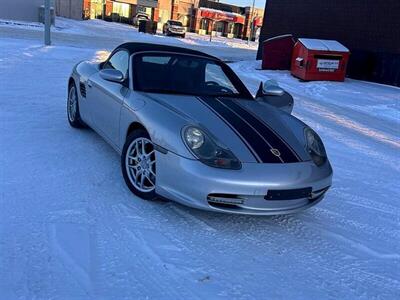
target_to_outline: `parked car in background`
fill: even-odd
[[[185,37],[185,28],[184,28],[182,23],[178,21],[172,20],[168,20],[163,26],[163,34],[167,35],[171,35],[180,36],[183,38]]]
[[[133,18],[132,22],[134,26],[139,26],[139,22],[142,20],[146,21],[150,20],[149,16],[147,14],[143,13],[137,13]]]

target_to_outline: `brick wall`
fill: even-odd
[[[332,1],[310,0],[295,1],[291,0],[267,0],[262,31],[260,41],[278,35],[290,33],[297,37],[305,37],[338,40],[350,49],[352,53],[348,68],[348,75],[355,78],[392,84],[400,86],[400,0],[386,0],[382,1],[372,0],[338,0]],[[258,58],[261,58],[261,53],[259,48]]]

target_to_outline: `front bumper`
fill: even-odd
[[[157,153],[157,184],[156,191],[159,195],[189,206],[212,211],[256,215],[271,215],[295,213],[310,207],[321,201],[332,182],[332,169],[328,161],[323,166],[318,167],[311,161],[286,164],[274,164],[242,163],[242,170],[226,170],[209,167],[198,161],[184,158],[168,151],[167,154]],[[274,195],[280,195],[280,190],[284,196],[289,190],[290,200],[272,197],[268,198],[269,190]],[[302,191],[309,190],[309,195],[301,194],[300,198],[293,197],[290,192],[298,189]]]
[[[183,30],[172,29],[168,29],[167,32],[171,35],[184,35],[185,33],[185,31]]]

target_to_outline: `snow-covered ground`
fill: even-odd
[[[203,51],[227,61],[251,60],[256,58],[257,43],[252,42],[248,46],[246,41],[235,39],[229,39],[221,37],[215,37],[210,43],[208,37],[199,35],[192,33],[187,33],[186,39],[164,36],[160,34],[154,35],[140,33],[132,26],[124,24],[108,22],[97,20],[79,21],[62,18],[56,18],[56,27],[52,27],[52,45],[67,46],[82,48],[91,48],[102,49],[110,51],[122,43],[135,41],[174,45]],[[7,38],[16,38],[35,41],[39,41],[43,40],[43,25],[38,23],[29,23],[25,22],[4,20],[0,19],[0,37]]]
[[[119,157],[110,146],[91,130],[76,130],[69,127],[66,117],[65,103],[67,79],[74,64],[83,59],[92,59],[104,54],[102,46],[82,47],[61,45],[62,38],[69,39],[69,35],[60,36],[58,45],[44,48],[35,36],[24,38],[20,31],[16,29],[16,38],[0,38],[0,299],[267,299],[398,299],[400,294],[400,133],[400,89],[352,80],[341,83],[312,82],[302,84],[285,72],[259,71],[259,61],[234,62],[232,66],[254,92],[260,80],[272,77],[295,96],[295,115],[313,127],[323,138],[334,169],[333,187],[322,202],[312,209],[296,215],[267,217],[257,217],[217,214],[195,210],[172,203],[142,201],[132,195],[125,185],[120,170]],[[239,57],[243,49],[234,49]]]
[[[255,50],[258,48],[258,43],[254,42],[247,43],[247,40],[237,39],[230,39],[223,37],[212,37],[212,42],[209,41],[210,37],[189,32],[186,33],[186,37],[184,39],[168,37],[163,36],[159,31],[157,35],[143,34],[139,33],[137,28],[130,25],[118,23],[108,22],[101,20],[92,20],[80,21],[59,17],[57,16],[55,26],[51,29],[56,33],[64,33],[99,37],[103,38],[107,38],[111,36],[114,38],[118,37],[119,38],[144,41],[160,43],[177,44],[183,46],[187,45],[202,46],[202,47],[209,46],[216,47],[214,46],[241,48]],[[32,30],[43,31],[43,25],[40,23],[17,21],[0,19],[0,27],[8,27],[15,28],[16,26],[27,30]]]

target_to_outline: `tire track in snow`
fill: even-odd
[[[186,219],[187,219],[187,223],[189,223],[193,222],[200,226],[200,228],[204,229],[204,230],[212,232],[216,232],[217,230],[199,218],[187,212],[180,207],[178,207],[178,204],[172,203],[167,207],[176,213],[180,216]]]
[[[247,247],[252,249],[252,253],[265,252],[265,240],[271,240],[271,236],[265,237],[263,232],[260,237],[260,232],[256,231],[254,232],[259,235],[256,239],[250,234],[239,230],[237,233],[242,243],[241,244],[245,243]],[[319,235],[310,236],[308,232],[302,224],[301,228],[297,225],[292,225],[290,217],[284,216],[277,219],[284,220],[289,220],[290,225],[286,228],[288,228],[295,233],[296,238],[300,236],[304,236],[303,240],[308,242],[307,245],[307,249],[310,250],[310,242],[313,246],[311,247],[316,250],[320,250],[322,241]],[[315,258],[309,257],[314,255],[315,251],[310,251],[305,254],[296,253],[297,259],[312,262],[318,265],[325,265],[330,266],[330,261],[321,262],[317,262]],[[314,279],[309,278],[309,280],[315,280],[314,284],[318,285],[320,280],[319,278],[318,271],[310,268],[307,273],[314,273]],[[214,245],[210,244],[207,250],[212,253],[218,253],[218,248],[214,249]],[[235,229],[237,224],[231,222],[227,222],[226,226]],[[220,233],[214,237],[217,239],[227,234],[225,232],[218,232]],[[232,217],[229,217],[229,220],[239,219],[239,220],[243,218],[236,216]],[[329,253],[333,255],[331,245],[325,249],[329,249]],[[225,249],[229,249],[229,246],[223,246],[219,245],[219,248]],[[337,254],[335,255],[338,257],[342,256],[339,250],[336,250]],[[266,222],[273,225],[277,224],[271,220]],[[280,233],[274,232],[272,236],[275,236]],[[349,276],[348,282],[351,281],[352,276]],[[235,281],[235,275],[230,280]],[[245,218],[249,222],[252,218]],[[280,269],[276,265],[275,270]],[[287,275],[282,274],[280,275],[286,277]],[[249,226],[254,227],[254,224]],[[226,218],[222,218],[226,221]],[[260,223],[264,223],[262,220]],[[289,245],[288,249],[290,249]]]
[[[362,272],[362,278],[368,282],[369,281],[378,286],[384,286],[389,290],[396,286],[399,282],[386,276],[382,276],[368,272],[365,272],[352,265],[358,261],[365,261],[372,257],[379,259],[387,259],[391,261],[398,259],[398,254],[383,254],[367,247],[361,244],[358,244],[350,239],[340,239],[340,234],[327,230],[322,231],[317,228],[318,234],[314,232],[310,232],[309,228],[315,228],[318,223],[305,221],[301,222],[294,217],[290,216],[281,216],[277,217],[273,217],[273,221],[277,220],[280,225],[285,224],[289,219],[289,225],[283,227],[290,228],[289,232],[294,236],[301,239],[306,242],[307,248],[316,249],[307,252],[311,253],[311,257],[303,258],[304,260],[312,262],[319,266],[324,266],[328,270],[334,271],[338,273],[340,278],[351,289],[356,285],[355,294],[359,293],[359,287],[366,283],[359,280],[353,281],[357,276],[358,272]],[[325,248],[330,256],[326,258],[337,257],[334,264],[329,260],[321,260],[322,256],[313,257],[316,252],[320,251]],[[349,260],[349,254],[354,254],[354,251],[342,251],[349,245],[365,255]],[[255,239],[247,234],[241,237],[252,245],[258,247],[260,246],[260,240]],[[186,212],[182,210],[181,213],[190,214],[190,212]],[[198,217],[192,216],[186,220],[192,220],[192,217]],[[269,223],[275,224],[271,219]],[[216,226],[210,225],[216,230]],[[338,240],[341,243],[335,245]],[[217,233],[215,238],[219,238]],[[229,222],[229,226],[233,226]],[[202,224],[205,221],[201,220]],[[337,221],[341,222],[339,218]],[[346,223],[342,225],[346,226]]]
[[[112,212],[118,214],[106,217],[112,221],[107,223],[107,230],[112,230],[112,234],[121,244],[121,248],[118,252],[120,255],[122,247],[125,251],[140,254],[140,259],[135,261],[135,269],[140,268],[142,272],[139,284],[144,284],[144,287],[155,286],[159,288],[148,293],[142,288],[139,295],[151,295],[159,297],[162,289],[162,296],[171,299],[197,299],[199,296],[195,293],[195,289],[186,288],[195,282],[190,280],[190,275],[193,270],[181,266],[177,267],[171,262],[165,261],[166,258],[176,257],[176,253],[189,250],[175,246],[176,242],[158,228],[162,228],[163,215],[159,213],[158,206],[161,203],[147,203],[139,199],[133,199],[139,202],[133,202],[128,206],[122,203],[112,205]],[[149,244],[148,240],[148,236],[143,235],[142,232],[151,233],[153,239],[156,237],[163,237],[164,245],[154,244],[155,240]],[[139,212],[142,206],[144,212],[148,213],[145,218],[135,216],[135,212]],[[124,281],[128,280],[128,275],[122,275],[121,282],[125,285]],[[161,256],[155,249],[161,250]],[[183,257],[189,257],[186,253]],[[100,212],[104,214],[106,210]]]
[[[301,220],[302,216],[279,216],[272,219],[279,225],[288,230],[291,235],[297,239],[307,244],[311,257],[300,257],[300,258],[316,264],[320,268],[332,271],[339,276],[337,280],[341,281],[340,285],[346,286],[350,289],[354,290],[355,295],[361,296],[362,287],[367,283],[376,287],[373,289],[381,294],[384,292],[393,295],[400,291],[400,281],[392,279],[386,276],[382,276],[361,270],[358,265],[368,261],[364,259],[348,259],[348,256],[339,249],[335,243],[335,240],[328,240],[325,236],[315,233],[320,232],[315,222],[305,222]],[[325,251],[330,254],[326,257],[317,254]]]
[[[318,127],[319,131],[330,137],[332,141],[343,144],[356,151],[362,153],[371,157],[377,161],[381,164],[383,163],[388,167],[395,170],[395,171],[400,172],[400,165],[395,163],[392,157],[387,155],[388,154],[376,150],[369,145],[365,143],[350,137],[341,131],[333,129],[333,128],[321,123],[320,119],[317,123],[314,119],[309,119],[305,117],[303,112],[302,116],[302,120],[308,124],[313,127]],[[315,112],[310,111],[312,115]],[[314,123],[317,126],[313,126]]]
[[[93,276],[92,272],[93,257],[95,253],[91,252],[92,248],[96,246],[93,231],[93,227],[94,223],[92,218],[84,211],[70,209],[51,211],[48,217],[47,227],[49,238],[49,244],[54,257],[56,257],[58,262],[60,263],[82,289],[80,296],[93,297],[93,289],[92,282]],[[72,296],[78,292],[75,290],[70,290],[69,296]],[[75,250],[79,247],[79,251]]]
[[[293,92],[293,94],[302,99],[302,108],[306,109],[315,113],[322,117],[331,121],[340,126],[351,130],[363,135],[368,138],[374,139],[379,142],[395,147],[396,149],[400,149],[400,143],[399,138],[365,126],[342,115],[339,115],[319,105],[314,102],[311,102],[308,98],[307,100],[301,95],[297,93]]]
[[[320,228],[317,229],[320,231],[328,237],[332,237],[333,239],[343,243],[344,244],[348,245],[348,246],[356,251],[364,253],[375,258],[382,259],[396,260],[400,260],[400,254],[394,253],[382,253],[375,250],[362,243],[354,241],[353,239],[348,238],[345,236],[341,234],[339,234],[333,231],[324,229],[320,227]],[[400,281],[396,282],[400,285]],[[313,223],[308,223],[311,224]]]
[[[337,213],[333,213],[328,210],[316,207],[312,213],[314,217],[310,218],[308,215],[302,215],[301,218],[304,223],[309,225],[322,233],[322,235],[337,241],[337,246],[342,248],[344,251],[348,251],[351,255],[356,256],[361,259],[368,259],[373,258],[393,260],[400,260],[400,254],[388,251],[383,243],[398,238],[397,234],[393,234],[384,228],[378,228],[352,220],[347,219],[343,216]],[[361,240],[365,241],[372,240],[377,242],[380,240],[380,244],[374,244],[375,247],[356,241]],[[320,223],[327,220],[324,219],[332,214],[331,220],[332,220],[331,227]],[[367,238],[363,236],[357,239],[357,235],[360,231],[371,236]],[[333,227],[334,222],[334,220],[337,223]],[[385,235],[384,240],[381,238]]]

